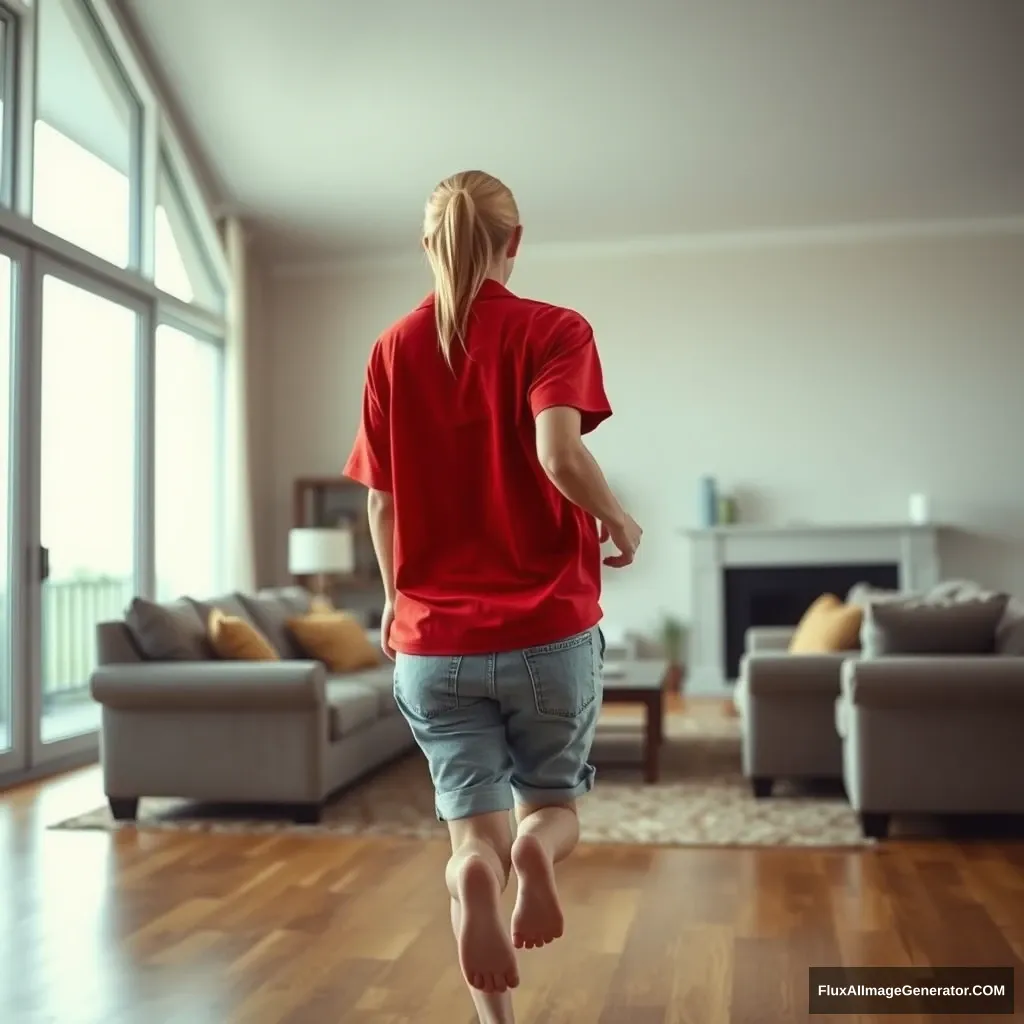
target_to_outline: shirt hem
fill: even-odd
[[[432,642],[392,642],[392,647],[396,652],[412,656],[454,657],[461,656],[474,656],[528,649],[556,642],[594,628],[604,619],[600,609],[596,609],[593,614],[560,620],[554,625],[541,629],[534,625],[525,626],[521,629],[510,630],[506,627],[499,630],[475,634],[471,641],[447,644]]]

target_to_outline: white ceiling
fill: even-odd
[[[502,176],[517,194],[529,240],[576,242],[693,233],[758,231],[883,222],[988,218],[1024,215],[1024,0],[512,0],[365,0],[126,0],[230,204],[253,215],[294,255],[342,255],[415,246],[424,199],[436,180],[458,169],[481,167]]]

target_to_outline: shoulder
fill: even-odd
[[[394,322],[377,337],[371,349],[370,364],[379,371],[390,372],[398,349],[424,340],[433,346],[436,338],[433,311],[432,307],[420,306]]]
[[[592,326],[582,314],[572,308],[532,299],[517,297],[515,301],[520,305],[522,315],[528,322],[537,340],[542,343],[553,341],[582,344],[593,339],[594,335]]]

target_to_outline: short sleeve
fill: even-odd
[[[604,386],[602,369],[592,329],[582,317],[574,315],[556,328],[541,358],[529,390],[529,403],[534,418],[546,409],[564,405],[577,409],[581,415],[581,433],[589,433],[613,414]]]
[[[363,394],[361,420],[354,444],[342,474],[371,489],[388,492],[392,490],[390,431],[390,385],[385,361],[378,341],[371,353],[367,368]]]

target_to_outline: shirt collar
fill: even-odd
[[[496,280],[488,278],[483,283],[477,294],[477,299],[481,299],[486,300],[495,298],[512,297],[513,293],[506,287]],[[435,294],[432,291],[423,301],[418,308],[425,308],[433,306]]]

